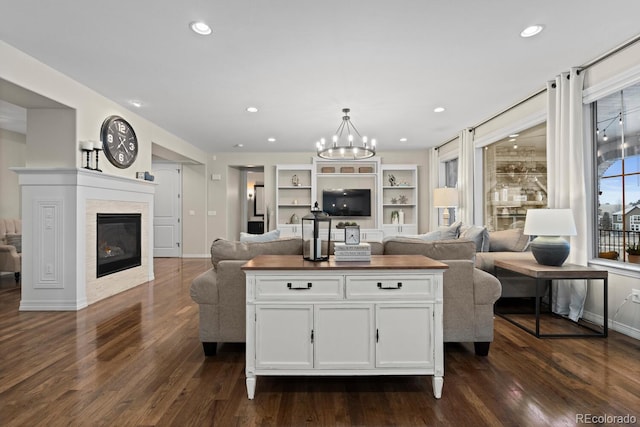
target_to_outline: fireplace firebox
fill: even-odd
[[[97,277],[102,277],[120,271],[136,267],[141,265],[141,214],[97,213],[97,246],[96,250],[97,260]]]

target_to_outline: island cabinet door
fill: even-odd
[[[297,304],[295,305],[256,305],[256,368],[265,369],[313,369],[313,305]]]
[[[406,368],[426,368],[434,366],[435,349],[434,344],[434,315],[433,304],[376,304],[376,367],[383,368],[389,367]]]
[[[315,369],[367,369],[375,367],[374,357],[375,353],[373,336],[374,332],[374,309],[372,304],[324,304],[315,306]]]

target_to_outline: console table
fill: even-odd
[[[260,255],[242,266],[246,274],[246,383],[249,400],[254,398],[257,376],[270,375],[432,375],[433,394],[437,398],[441,398],[444,371],[442,310],[443,306],[443,274],[448,265],[420,255],[373,255],[370,262],[337,262],[331,257],[329,261],[319,262],[306,261],[299,255]]]
[[[548,266],[539,264],[533,260],[495,260],[495,270],[497,278],[499,269],[503,269],[535,279],[535,331],[507,316],[508,313],[496,313],[511,323],[539,338],[602,337],[607,337],[608,333],[608,271],[572,264],[565,264],[561,266]],[[581,327],[593,331],[594,334],[540,334],[541,299],[546,285],[549,290],[549,306],[552,306],[551,280],[560,280],[562,279],[596,279],[603,280],[603,330],[599,331],[586,325],[575,323]]]

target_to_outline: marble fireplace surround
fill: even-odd
[[[144,283],[153,279],[153,197],[156,184],[146,181],[112,175],[84,169],[40,168],[12,168],[18,174],[22,194],[23,250],[21,311],[45,311],[78,310],[103,299]],[[96,278],[96,266],[97,213],[141,213],[141,265],[102,277]]]

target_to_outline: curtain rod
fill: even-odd
[[[444,146],[458,139],[458,136],[456,136],[439,145],[434,147],[435,150],[438,150]]]
[[[583,71],[603,61],[640,41],[640,34],[597,58],[577,68],[581,71]],[[474,130],[479,127],[500,116],[522,104],[547,91],[546,87],[522,100],[512,105],[477,124],[469,129]],[[437,150],[445,145],[454,141],[459,137],[457,136],[434,148]]]
[[[579,67],[581,70],[585,70],[597,64],[610,57],[627,48],[640,41],[640,34],[631,39],[608,52],[583,65]]]

